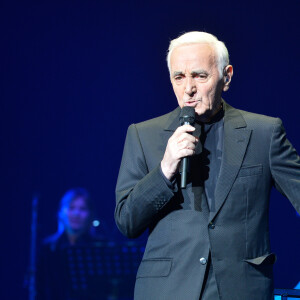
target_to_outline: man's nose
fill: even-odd
[[[76,209],[73,211],[73,215],[79,215],[80,214],[80,210]]]
[[[196,92],[196,87],[194,79],[190,77],[187,77],[187,79],[185,89],[185,93],[189,95],[189,96],[193,96]]]

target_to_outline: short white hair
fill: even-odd
[[[177,38],[172,40],[170,43],[167,54],[167,60],[168,68],[171,75],[170,59],[174,49],[180,46],[194,44],[203,43],[211,45],[215,51],[218,69],[220,79],[224,74],[224,69],[229,63],[229,54],[227,48],[223,42],[218,40],[214,35],[204,32],[194,31],[188,32],[181,35]]]

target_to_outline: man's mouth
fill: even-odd
[[[196,104],[200,102],[200,100],[189,100],[184,102],[185,106],[193,106],[198,105]]]

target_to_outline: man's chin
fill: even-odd
[[[203,122],[209,121],[211,117],[212,113],[211,111],[207,110],[199,109],[195,109],[196,119]]]

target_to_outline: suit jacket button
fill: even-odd
[[[213,223],[209,223],[209,227],[210,229],[214,229],[215,228],[215,224]]]
[[[207,259],[203,257],[201,258],[199,259],[201,260],[199,260],[202,265],[205,265],[207,263]]]

